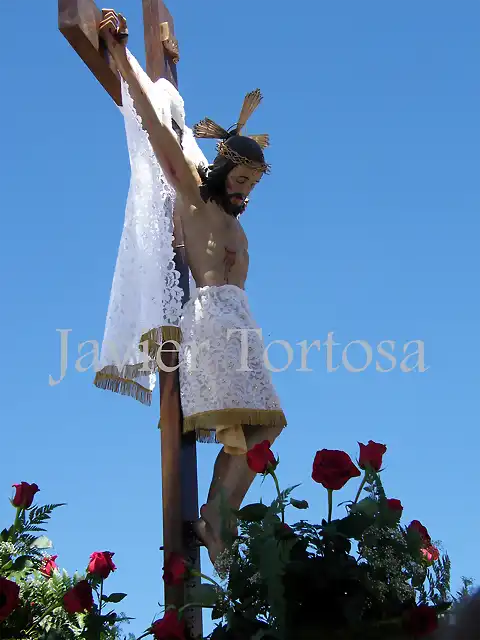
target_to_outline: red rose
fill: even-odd
[[[323,485],[326,489],[337,490],[341,489],[351,478],[361,475],[359,470],[353,463],[351,459],[347,453],[343,451],[323,449],[317,452],[313,464],[312,477],[314,481]]]
[[[185,624],[184,620],[179,620],[176,610],[169,609],[171,610],[167,610],[163,618],[154,622],[151,628],[151,632],[156,640],[185,640]]]
[[[42,564],[40,568],[40,572],[46,577],[50,577],[55,569],[59,569],[55,561],[58,556],[56,555],[54,556],[47,556],[43,559]]]
[[[17,584],[5,578],[0,577],[0,622],[4,621],[13,611],[13,610],[19,606],[20,602],[19,593],[21,588]]]
[[[431,544],[426,547],[421,549],[421,552],[427,564],[432,564],[439,559],[440,555],[438,548]]]
[[[424,604],[420,604],[407,612],[404,619],[404,624],[407,631],[415,637],[419,637],[429,635],[437,629],[438,625],[438,619],[436,611],[433,607]]]
[[[14,499],[13,497],[12,503],[14,507],[27,509],[33,504],[34,495],[40,490],[36,484],[31,484],[24,482],[19,483],[21,484],[17,484],[11,485],[16,489]]]
[[[422,540],[423,546],[429,546],[431,543],[431,538],[425,526],[421,524],[421,522],[417,520],[413,520],[407,527],[407,531],[414,530],[418,532]]]
[[[399,499],[387,499],[386,503],[388,508],[393,511],[398,511],[403,512],[403,507]]]
[[[378,472],[381,468],[383,456],[387,450],[386,446],[370,440],[367,445],[358,442],[360,449],[359,466],[363,469],[370,468]]]
[[[171,553],[165,564],[164,568],[163,579],[166,585],[170,586],[179,585],[185,580],[187,573],[187,567],[184,559],[179,553]]]
[[[94,604],[92,587],[86,580],[82,580],[64,594],[63,601],[64,609],[70,614],[80,613],[91,610]]]
[[[106,551],[102,552],[93,552],[90,557],[90,562],[88,566],[87,571],[91,574],[99,577],[105,579],[109,576],[111,572],[116,570],[116,567],[112,560],[114,553]]]
[[[267,440],[264,441],[256,445],[247,452],[247,463],[250,469],[255,472],[265,474],[270,469],[274,470],[278,464],[273,453],[270,448],[270,442]]]

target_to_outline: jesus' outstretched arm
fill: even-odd
[[[198,187],[198,177],[196,173],[188,163],[172,131],[160,121],[150,100],[143,88],[128,59],[125,44],[125,38],[121,37],[121,28],[126,26],[123,18],[113,10],[104,10],[102,20],[99,26],[99,33],[104,40],[120,74],[127,85],[136,111],[142,122],[142,126],[148,135],[155,155],[163,171],[178,193],[191,204],[198,208],[203,206]]]

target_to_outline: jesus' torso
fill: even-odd
[[[176,203],[177,212],[181,216],[186,258],[197,287],[231,284],[243,289],[247,278],[249,258],[247,238],[238,220],[234,217],[226,213],[214,202],[209,201],[200,209],[184,204],[179,197]]]

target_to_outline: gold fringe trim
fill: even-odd
[[[204,443],[211,443],[220,444],[216,436],[216,431],[215,427],[210,429],[206,428],[202,429],[186,429],[184,424],[183,431],[184,434],[189,433],[195,431],[196,438],[197,442]],[[162,429],[161,418],[158,423],[158,430]]]
[[[143,352],[143,343],[148,341],[148,353],[150,358],[156,363],[157,354],[160,346],[163,342],[167,342],[173,340],[180,344],[182,340],[182,336],[180,328],[178,326],[166,325],[165,326],[154,328],[143,334],[140,339],[139,349]],[[158,369],[157,365],[155,368]]]
[[[154,328],[143,334],[140,339],[139,349],[143,352],[143,347],[145,342],[149,343],[148,344],[148,354],[151,359],[155,360],[161,338],[161,328]]]
[[[179,343],[182,341],[182,336],[181,329],[177,326],[162,326],[161,331],[162,329],[162,342],[171,341],[169,340],[174,340]]]
[[[107,376],[121,379],[132,380],[138,377],[150,374],[143,369],[145,363],[139,363],[134,365],[126,365],[122,368],[122,372],[125,375],[121,375],[119,368],[115,365],[108,365],[102,368],[98,373],[103,374]]]
[[[139,347],[143,352],[143,343],[148,340],[152,340],[157,341],[159,336],[160,328],[154,328],[150,330],[141,335]]]
[[[231,408],[231,409],[215,410],[198,413],[184,418],[183,427],[183,431],[187,433],[194,430],[198,432],[205,431],[214,430],[217,425],[251,425],[274,426],[283,427],[287,424],[285,416],[282,410],[259,409],[237,408]]]
[[[285,427],[287,423],[283,410],[256,410],[252,409],[232,408],[234,409],[213,410],[195,414],[184,418],[183,425],[183,433],[196,432],[196,440],[201,443],[213,443],[218,444],[219,442],[216,436],[216,425],[251,425],[274,426]],[[161,417],[157,427],[161,430]]]
[[[196,441],[201,443],[216,444],[220,444],[216,436],[216,430],[206,430],[200,429],[196,431]]]
[[[135,381],[110,374],[102,370],[96,374],[94,381],[94,385],[98,388],[115,392],[123,395],[132,397],[137,400],[146,405],[151,405],[152,396],[152,392]]]

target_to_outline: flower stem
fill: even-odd
[[[364,487],[367,479],[367,472],[365,472],[364,476],[361,483],[355,498],[354,503],[355,504],[358,502],[359,498]]]
[[[14,530],[16,531],[18,528],[19,521],[20,519],[20,515],[23,509],[22,507],[17,507],[16,515],[14,523]]]
[[[333,491],[332,489],[328,489],[328,522],[330,523],[332,518],[333,502]]]
[[[271,475],[274,481],[277,491],[279,502],[281,506],[282,522],[283,524],[285,521],[285,511],[279,484],[277,477],[274,471],[270,470],[268,473]]]
[[[193,607],[208,608],[213,608],[214,605],[206,605],[200,602],[192,602],[184,605],[178,609],[178,613],[180,617],[181,618],[185,609]]]
[[[102,608],[103,602],[102,604],[103,590],[103,581],[104,583],[103,577],[100,584],[100,588],[99,605],[99,615],[101,615]]]
[[[30,627],[26,632],[27,636],[28,636],[33,629],[47,616],[60,606],[58,603],[56,603],[53,605],[44,612]]]
[[[223,589],[221,585],[213,579],[210,577],[202,573],[197,571],[194,569],[190,569],[190,574],[194,576],[202,578],[210,582],[220,590],[223,591]]]

